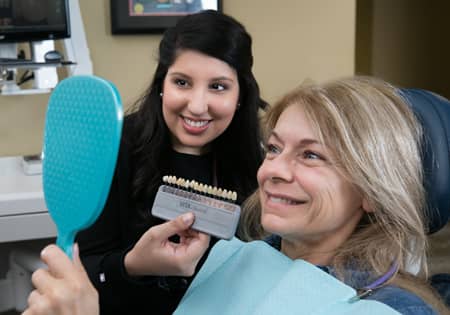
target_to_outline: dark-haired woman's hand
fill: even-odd
[[[203,233],[195,231],[190,228],[194,221],[194,215],[191,213],[187,213],[180,216],[175,219],[151,228],[145,233],[131,250],[126,254],[124,264],[129,275],[134,276],[152,275],[167,276],[192,276],[200,259],[208,248],[210,237]],[[179,235],[180,241],[176,243],[169,240],[173,235]]]

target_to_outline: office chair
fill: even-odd
[[[417,89],[401,89],[401,93],[407,100],[423,127],[424,139],[422,150],[422,159],[424,167],[424,183],[427,195],[427,204],[429,211],[427,225],[429,234],[435,233],[442,228],[448,223],[450,216],[450,101],[440,96],[428,91]],[[450,274],[437,274],[430,277],[431,284],[440,294],[446,303],[450,306]]]

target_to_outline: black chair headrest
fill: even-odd
[[[424,139],[422,151],[423,156],[424,174],[424,184],[426,189],[429,212],[428,232],[431,234],[439,230],[449,221],[450,213],[450,101],[429,91],[417,89],[401,89],[401,93],[410,104],[419,120],[423,124]]]

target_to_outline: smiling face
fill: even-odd
[[[291,105],[285,109],[279,118],[267,144],[267,155],[258,173],[258,181],[260,188],[260,197],[262,209],[261,222],[266,231],[279,235],[283,238],[282,245],[282,251],[291,258],[301,257],[314,263],[326,264],[331,254],[320,255],[319,261],[312,258],[317,253],[330,253],[349,238],[364,213],[362,206],[363,200],[355,187],[348,182],[332,164],[333,156],[329,149],[320,142],[316,134],[309,123],[301,106],[297,105]]]
[[[164,81],[162,102],[162,106],[164,119],[171,133],[172,143],[173,148],[178,152],[198,155],[207,150],[210,143],[225,131],[230,124],[236,111],[239,95],[239,84],[236,71],[223,61],[192,50],[185,50],[180,53],[173,64],[169,68]]]

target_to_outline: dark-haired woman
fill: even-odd
[[[267,104],[261,99],[258,86],[252,72],[253,58],[251,48],[251,38],[242,25],[232,18],[216,11],[204,11],[184,18],[165,32],[159,46],[159,62],[151,84],[145,94],[125,120],[120,151],[114,178],[106,205],[100,217],[92,227],[80,233],[77,238],[83,263],[99,295],[101,314],[125,313],[132,314],[152,313],[157,314],[171,314],[189,285],[191,277],[178,277],[192,272],[167,272],[165,276],[155,276],[148,267],[151,260],[150,248],[153,235],[148,229],[163,222],[151,216],[150,210],[163,175],[174,175],[230,190],[236,191],[240,203],[257,188],[256,173],[262,159],[258,118],[258,110]]]

